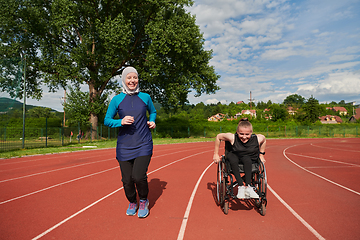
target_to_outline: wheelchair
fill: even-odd
[[[222,209],[225,214],[228,214],[229,208],[229,201],[232,199],[237,199],[237,197],[234,193],[233,189],[238,186],[238,184],[233,175],[229,161],[226,160],[227,149],[231,146],[229,142],[225,142],[225,155],[222,155],[217,167],[216,199],[218,204]],[[266,213],[267,199],[266,197],[267,193],[267,179],[265,166],[263,162],[258,157],[258,162],[252,164],[252,170],[251,185],[255,188],[255,192],[259,195],[259,199],[245,199],[254,203],[263,217]],[[244,173],[244,168],[243,164],[239,164],[240,173]]]

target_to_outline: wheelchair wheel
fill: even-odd
[[[222,207],[224,203],[225,195],[225,184],[223,172],[224,167],[224,163],[222,161],[218,163],[217,172],[217,186],[216,184],[217,192],[217,204],[221,206]]]
[[[266,206],[265,202],[262,202],[260,208],[259,206],[259,211],[262,216],[265,216],[266,214]]]
[[[256,190],[260,198],[259,199],[255,199],[255,204],[259,211],[262,216],[265,216],[266,212],[267,198],[266,200],[267,190],[267,185],[265,168],[262,162],[261,165],[259,167],[259,173],[257,174],[255,174],[254,179]],[[260,174],[260,178],[259,176]]]
[[[223,208],[224,214],[226,214],[227,216],[229,209],[229,202],[227,201],[224,202],[224,207]]]

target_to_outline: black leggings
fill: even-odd
[[[136,203],[136,189],[140,200],[146,200],[148,196],[149,188],[148,189],[147,173],[148,167],[151,159],[151,155],[146,156],[141,156],[129,161],[117,161],[119,162],[125,194],[129,202]]]
[[[239,163],[244,165],[245,181],[246,186],[251,184],[252,166],[252,161],[250,157],[245,155],[245,156],[238,157],[237,155],[231,152],[228,152],[227,155],[227,159],[230,163],[232,170],[234,176],[235,176],[237,183],[238,181],[239,186],[242,186],[243,184],[243,179],[241,178],[239,169],[238,165]]]

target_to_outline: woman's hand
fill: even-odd
[[[218,154],[214,154],[213,159],[214,162],[216,163],[220,162],[220,158]]]
[[[134,117],[132,116],[126,116],[122,119],[121,124],[124,125],[131,125],[134,121]]]
[[[148,121],[147,124],[150,129],[154,129],[156,126],[155,122],[152,122]]]

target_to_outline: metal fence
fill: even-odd
[[[96,133],[96,137],[92,137],[92,132],[91,128],[82,126],[76,127],[63,127],[57,128],[53,127],[35,128],[25,128],[25,140],[22,139],[22,128],[0,128],[0,152],[15,150],[25,148],[27,149],[32,148],[36,148],[60,146],[64,146],[72,143],[93,142],[91,141],[108,140],[113,139],[117,137],[118,129],[116,128],[110,128],[102,125],[97,128]]]
[[[94,135],[90,127],[85,126],[52,128],[26,128],[24,142],[22,138],[22,128],[0,128],[0,152],[15,150],[25,148],[36,148],[62,146],[79,143],[106,140],[116,139],[119,128],[111,128],[101,125],[97,127]],[[268,138],[321,138],[325,137],[334,138],[359,137],[358,126],[345,125],[347,126],[337,125],[309,126],[261,126],[253,125],[254,132],[263,134]],[[195,137],[214,138],[218,133],[225,132],[235,132],[234,127],[230,126],[172,126],[161,124],[151,131],[154,138],[188,138]]]

